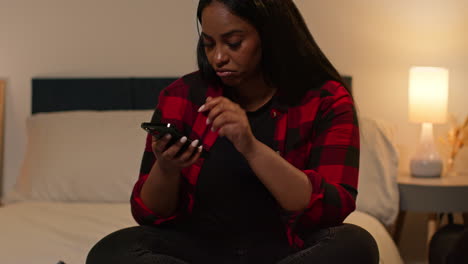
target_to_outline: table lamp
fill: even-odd
[[[443,163],[435,145],[433,135],[433,124],[440,124],[446,122],[448,95],[448,80],[449,74],[448,69],[432,67],[411,67],[409,81],[409,118],[411,122],[422,123],[420,142],[415,152],[410,161],[410,171],[412,176],[417,177],[440,177],[442,171]]]

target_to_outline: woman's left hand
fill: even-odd
[[[208,97],[204,105],[202,105],[198,111],[203,112],[210,111],[208,112],[207,125],[211,124],[212,131],[218,131],[219,136],[225,136],[231,141],[239,152],[245,154],[251,149],[256,139],[253,134],[245,111],[237,104],[225,97],[220,96],[215,98]]]

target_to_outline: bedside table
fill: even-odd
[[[464,224],[468,226],[468,174],[462,174],[454,176],[443,176],[439,178],[417,178],[413,177],[408,173],[399,173],[398,182],[400,201],[400,212],[395,227],[394,240],[398,245],[405,216],[407,211],[416,212],[424,212],[430,214],[427,222],[428,228],[428,242],[439,226],[437,215],[441,213],[463,213]]]

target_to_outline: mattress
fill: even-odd
[[[62,261],[68,264],[80,264],[85,263],[87,253],[94,244],[106,235],[116,230],[136,225],[130,213],[130,207],[128,203],[71,203],[49,202],[19,202],[0,207],[0,263],[19,264],[25,263],[46,264],[55,264]],[[403,263],[396,247],[382,224],[375,218],[363,212],[353,212],[346,221],[363,227],[373,235],[377,242],[381,256],[381,264],[390,263],[394,264]]]

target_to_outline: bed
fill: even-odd
[[[57,264],[61,260],[67,264],[84,263],[88,251],[99,239],[116,230],[136,225],[130,213],[129,196],[137,177],[145,142],[145,132],[139,127],[140,123],[150,119],[160,91],[175,79],[173,78],[119,78],[69,79],[37,78],[32,80],[32,114],[27,120],[28,144],[21,171],[14,188],[3,197],[3,205],[0,209],[0,263],[13,263]],[[373,235],[378,244],[382,263],[403,263],[399,253],[387,230],[395,220],[398,210],[398,194],[396,180],[398,157],[392,138],[392,127],[382,121],[361,117],[360,123],[361,135],[361,145],[360,178],[357,210],[345,220],[363,227]]]

